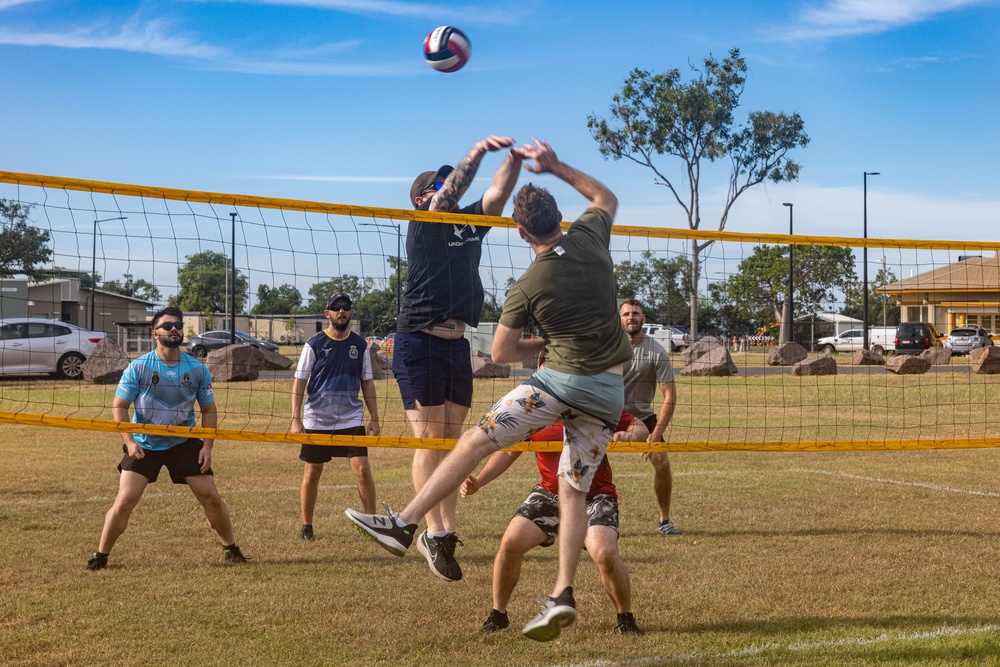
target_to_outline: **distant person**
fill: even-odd
[[[535,459],[543,480],[533,488],[506,528],[495,558],[492,583],[492,607],[481,629],[484,634],[508,631],[510,626],[507,604],[519,579],[524,555],[536,546],[548,547],[554,543],[559,531],[558,470],[560,456],[559,452],[538,452]],[[618,551],[619,519],[617,490],[613,483],[610,463],[606,455],[602,460],[586,497],[588,521],[585,542],[586,550],[598,567],[603,584],[617,612],[615,633],[642,635],[631,609],[630,580],[628,570]],[[488,461],[478,475],[470,476],[463,484],[460,491],[462,498],[470,496],[507,470],[522,452],[498,451]],[[642,423],[623,411],[613,441],[645,441],[648,432]],[[531,436],[529,440],[537,442],[560,441],[564,438],[562,423],[557,423]]]
[[[422,515],[442,499],[457,490],[480,461],[501,448],[523,441],[533,432],[562,420],[566,433],[558,472],[560,517],[559,570],[554,589],[540,613],[521,630],[525,636],[542,642],[554,639],[577,617],[572,586],[587,530],[586,496],[620,416],[624,404],[623,365],[631,356],[627,338],[616,319],[613,266],[609,245],[617,198],[602,183],[562,162],[547,143],[536,140],[511,152],[520,158],[536,162],[524,168],[535,173],[551,173],[570,185],[588,200],[589,207],[564,235],[560,227],[561,215],[550,192],[530,184],[521,188],[514,200],[514,216],[520,235],[536,253],[531,265],[509,290],[492,342],[492,359],[501,364],[535,356],[544,348],[547,365],[498,401],[476,426],[466,431],[453,450],[403,511],[390,517],[362,514],[350,508],[345,512],[358,529],[395,555],[405,556]],[[544,336],[530,340],[521,337],[532,316]]]
[[[127,527],[130,516],[148,484],[155,482],[162,467],[166,466],[173,483],[188,485],[202,506],[209,525],[217,535],[223,547],[224,562],[230,564],[246,563],[247,559],[235,543],[229,512],[215,486],[212,468],[213,439],[122,433],[124,455],[118,467],[120,473],[119,490],[114,503],[107,513],[98,548],[87,564],[88,571],[107,568],[110,551]],[[204,364],[180,350],[183,337],[183,314],[178,308],[167,307],[154,314],[151,323],[156,349],[131,362],[122,375],[112,406],[113,418],[120,423],[129,421],[129,408],[134,405],[133,423],[195,427],[194,403],[199,403],[203,428],[216,428],[217,418],[210,373]]]
[[[339,290],[329,296],[324,313],[329,326],[310,338],[303,347],[293,381],[291,403],[292,416],[289,432],[294,433],[313,433],[348,436],[380,435],[379,413],[370,357],[366,341],[349,328],[354,311],[351,297]],[[320,480],[325,464],[335,458],[348,458],[357,484],[361,503],[367,512],[374,513],[376,506],[376,492],[366,447],[302,444],[299,457],[304,463],[304,472],[300,490],[301,518],[300,539],[310,541],[314,539],[313,521]],[[370,416],[368,430],[364,427],[364,409],[366,405]]]
[[[628,337],[632,350],[632,361],[625,374],[625,409],[644,423],[649,432],[647,442],[654,443],[663,442],[663,434],[673,415],[676,403],[676,389],[673,370],[668,353],[659,343],[644,334],[645,315],[641,303],[633,298],[626,298],[620,307],[621,325]],[[669,457],[666,452],[647,452],[642,454],[642,459],[653,464],[654,472],[654,489],[659,511],[658,531],[666,536],[680,534],[671,518],[672,474]],[[658,388],[664,398],[658,415],[653,412],[652,403]]]
[[[491,228],[466,224],[444,224],[411,220],[406,231],[407,279],[397,323],[393,357],[393,370],[414,437],[428,439],[459,438],[473,398],[473,382],[470,341],[463,336],[467,326],[478,326],[485,296],[479,272],[483,241]],[[459,209],[458,202],[471,184],[485,154],[512,146],[512,138],[493,135],[477,142],[456,167],[446,166],[420,174],[411,185],[410,200],[416,210],[499,216],[511,194],[520,171],[521,157],[510,151],[480,200]],[[448,582],[462,579],[462,570],[454,555],[459,540],[456,533],[457,492],[451,492],[426,509],[427,530],[418,537],[418,550],[424,555],[432,572]],[[411,471],[415,490],[419,492],[448,452],[439,450],[416,449]]]

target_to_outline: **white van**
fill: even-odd
[[[816,346],[819,351],[829,354],[836,352],[853,352],[863,349],[863,329],[852,329],[837,336],[821,338],[817,341]],[[869,349],[879,354],[886,354],[895,350],[896,327],[870,327],[869,332]]]

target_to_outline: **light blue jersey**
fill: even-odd
[[[182,351],[180,361],[172,366],[163,362],[154,350],[132,361],[123,373],[116,392],[116,396],[133,404],[133,423],[196,427],[195,404],[214,404],[211,375],[206,365]],[[185,437],[149,435],[138,433],[133,435],[138,444],[148,450],[165,450],[187,441]]]

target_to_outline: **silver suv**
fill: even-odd
[[[72,324],[60,321],[37,318],[0,318],[0,375],[35,373],[51,373],[63,378],[76,379],[82,377],[82,364],[92,353],[98,342],[105,337],[106,333],[89,331]]]

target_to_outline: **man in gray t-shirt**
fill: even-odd
[[[632,363],[624,374],[626,410],[645,423],[649,431],[648,442],[663,442],[663,433],[672,418],[676,402],[676,389],[673,370],[667,351],[657,342],[644,334],[642,327],[645,322],[645,317],[641,303],[632,297],[624,300],[620,308],[621,325],[627,335],[632,348]],[[651,462],[654,468],[654,487],[660,514],[659,531],[666,536],[680,534],[670,518],[670,504],[672,492],[672,473],[667,452],[649,452],[642,455],[644,460]],[[652,405],[657,389],[663,394],[663,402],[658,416],[653,412]]]

